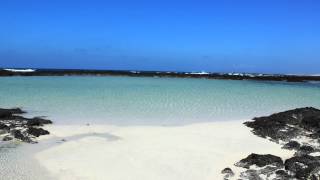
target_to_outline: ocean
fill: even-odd
[[[109,76],[105,77],[87,76],[65,76],[61,77],[0,77],[0,108],[20,107],[27,111],[29,116],[46,116],[57,124],[109,124],[126,126],[131,125],[183,125],[193,123],[219,121],[227,121],[243,119],[251,119],[256,116],[260,116],[294,108],[310,106],[320,108],[320,84],[255,81],[216,80],[206,79],[178,78],[125,77],[115,77]]]
[[[298,83],[255,81],[218,80],[183,78],[122,77],[73,76],[53,77],[17,77],[0,77],[0,107],[5,108],[20,107],[28,112],[25,116],[45,116],[53,121],[54,125],[101,125],[134,126],[140,125],[151,126],[180,126],[192,124],[221,121],[248,120],[256,116],[260,116],[300,107],[312,106],[320,109],[320,83]],[[30,180],[55,179],[34,157],[35,153],[40,152],[52,146],[59,146],[61,142],[51,141],[47,142],[43,141],[37,145],[22,143],[0,143],[0,180],[2,176],[9,180]],[[62,174],[67,172],[60,170]],[[144,141],[139,145],[147,143]]]

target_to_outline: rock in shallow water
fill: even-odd
[[[27,126],[42,126],[46,124],[52,124],[52,121],[50,120],[45,119],[38,117],[34,117],[36,118],[29,119],[27,122]]]
[[[38,137],[42,135],[46,135],[49,134],[49,131],[45,130],[41,128],[39,128],[29,127],[27,131],[28,133],[34,136]]]
[[[14,138],[13,137],[6,135],[8,136],[3,137],[3,139],[1,140],[6,141],[10,141]]]
[[[11,131],[11,133],[12,134],[14,138],[21,140],[21,141],[30,143],[33,141],[25,134],[24,134],[19,130],[15,130]]]
[[[26,113],[19,108],[9,109],[4,109],[0,108],[0,132],[4,136],[3,141],[8,141],[12,139],[13,138],[20,140],[24,142],[32,143],[36,142],[34,137],[38,137],[42,135],[46,135],[50,133],[49,132],[41,128],[36,128],[36,127],[45,125],[46,124],[50,124],[53,122],[51,121],[46,119],[40,118],[42,117],[26,118],[17,114],[21,114]]]
[[[19,108],[7,109],[0,108],[0,118],[6,118],[10,117],[14,114],[21,114],[26,113]]]

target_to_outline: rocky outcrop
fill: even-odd
[[[282,148],[295,151],[294,156],[283,161],[281,158],[270,154],[264,155],[254,154],[254,153],[236,163],[235,166],[241,167],[245,169],[240,175],[239,179],[277,179],[282,180],[291,179],[320,180],[320,156],[311,155],[313,153],[320,152],[320,110],[310,107],[305,107],[278,113],[268,116],[255,118],[251,121],[243,123],[248,127],[252,128],[252,132],[259,137],[266,138],[282,146]]]
[[[286,160],[285,163],[285,169],[290,172],[294,172],[295,176],[295,178],[300,179],[312,179],[319,180],[320,178],[320,157],[315,157],[307,155],[303,155],[305,156],[296,156]]]
[[[234,173],[231,168],[226,168],[224,169],[220,172],[224,175],[224,179],[226,180],[234,176]]]
[[[254,118],[253,121],[245,122],[245,125],[251,128],[254,134],[264,138],[268,137],[277,142],[280,140],[285,141],[289,141],[294,138],[298,136],[315,136],[319,135],[320,131],[320,110],[310,107],[305,108],[301,108],[283,112],[271,115],[272,116]]]
[[[270,154],[262,155],[256,154],[252,153],[254,154],[251,154],[247,157],[241,160],[237,163],[236,162],[236,166],[241,167],[248,169],[251,167],[249,166],[255,165],[259,167],[263,167],[268,165],[272,165],[280,168],[283,166],[283,162],[281,158]]]
[[[10,70],[0,70],[0,76],[75,76],[73,75],[82,76],[119,76],[142,77],[162,77],[169,78],[167,77],[178,78],[201,78],[214,79],[237,80],[244,80],[267,81],[276,81],[297,82],[320,81],[320,76],[295,75],[266,74],[246,73],[208,73],[202,72],[198,73],[190,72],[178,72],[170,71],[172,72],[162,71],[134,71],[112,70],[83,70],[53,69],[38,69],[33,71],[17,70],[14,71]]]
[[[42,135],[46,135],[50,133],[48,131],[41,128],[30,127],[27,129],[27,133],[36,137],[38,137]]]
[[[9,141],[14,139],[29,143],[36,143],[36,137],[49,134],[49,132],[48,131],[41,128],[39,127],[47,124],[51,124],[52,122],[53,121],[49,120],[39,117],[30,118],[26,118],[20,115],[25,113],[25,112],[19,108],[8,109],[4,109],[0,108],[0,135],[2,136],[2,140],[5,141]]]

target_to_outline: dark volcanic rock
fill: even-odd
[[[45,130],[41,128],[39,128],[29,127],[27,131],[28,133],[34,136],[38,137],[42,135],[46,135],[49,134],[49,131]]]
[[[263,155],[255,154],[253,154],[255,153],[251,154],[247,157],[246,158],[241,160],[237,163],[235,165],[239,167],[247,168],[248,169],[251,167],[249,166],[255,165],[259,167],[263,167],[267,165],[273,165],[277,167],[281,167],[283,166],[283,162],[281,158],[270,154]]]
[[[314,152],[315,149],[313,147],[306,145],[304,145],[300,147],[299,150],[300,154],[308,154]]]
[[[292,180],[292,177],[284,170],[278,170],[275,172],[277,180],[286,180],[291,178]]]
[[[46,124],[50,124],[53,122],[51,121],[46,119],[40,118],[42,117],[26,118],[18,114],[20,114],[26,113],[19,108],[9,109],[1,109],[0,107],[0,135],[2,135],[5,137],[1,139],[4,141],[12,140],[10,139],[13,138],[23,141],[23,142],[34,143],[34,138],[43,135],[49,134],[49,132],[41,128],[36,128],[33,126],[42,126]]]
[[[4,109],[0,108],[0,118],[5,118],[10,117],[14,114],[22,114],[26,112],[23,111],[19,108],[8,109]]]
[[[224,174],[224,179],[228,179],[234,176],[234,173],[231,168],[226,168],[222,170],[221,173]]]
[[[0,130],[5,130],[3,131],[8,132],[10,130],[9,126],[6,125],[2,123],[0,123]]]
[[[246,170],[246,171],[241,173],[240,176],[240,178],[243,178],[245,180],[263,180],[259,175],[257,170],[256,170],[248,169],[250,170]]]
[[[318,112],[319,113],[310,114],[310,115],[309,114],[305,115],[306,114],[301,115],[303,116],[301,120],[301,124],[300,126],[310,131],[318,131],[320,128],[320,113]],[[309,115],[308,117],[307,115],[308,115]]]
[[[1,140],[5,141],[9,141],[13,139],[14,138],[10,136],[6,136]]]
[[[269,137],[275,141],[281,140],[288,141],[304,132],[304,130],[309,131],[320,131],[320,110],[310,107],[305,108],[300,108],[279,113],[271,115],[272,116],[264,117],[254,118],[254,121],[246,122],[245,121],[245,125],[253,129],[253,133],[259,136],[264,138]]]
[[[295,174],[295,177],[299,179],[310,179],[314,178],[318,179],[320,178],[319,174],[320,170],[320,165],[319,158],[311,156],[306,155],[304,156],[298,156],[290,158],[285,161],[285,169]]]
[[[300,144],[296,141],[289,141],[289,142],[285,144],[282,148],[292,150],[298,150],[300,148]]]
[[[14,138],[21,140],[21,141],[30,143],[33,142],[29,137],[25,135],[19,130],[15,130],[11,132],[13,133],[12,134]]]
[[[308,155],[314,152],[320,152],[320,110],[310,107],[305,108],[300,108],[274,114],[270,116],[254,118],[253,121],[243,123],[248,127],[252,128],[252,132],[256,135],[263,138],[267,138],[272,141],[281,144],[282,148],[295,151],[294,156],[286,160],[285,161],[283,170],[283,163],[280,157],[269,155],[262,155],[252,154],[235,164],[237,166],[249,169],[241,173],[240,177],[247,179],[258,179],[265,176],[267,179],[277,177],[274,179],[281,180],[293,179],[304,180],[320,180],[320,156],[316,157]],[[260,167],[256,169],[250,169],[252,164]]]
[[[30,126],[43,126],[45,124],[52,124],[52,121],[50,120],[44,119],[39,117],[35,117],[35,118],[30,119],[27,121],[27,125]]]

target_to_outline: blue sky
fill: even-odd
[[[189,1],[148,1],[120,0],[116,1],[80,0],[0,0],[0,67],[74,68],[97,69],[163,70],[228,72],[232,71],[249,72],[284,73],[300,73],[309,74],[320,73],[320,0],[259,0]]]

